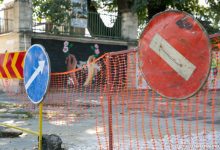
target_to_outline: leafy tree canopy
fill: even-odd
[[[39,21],[41,21],[41,19],[46,19],[46,21],[51,22],[55,25],[60,25],[69,20],[70,18],[70,12],[72,9],[71,0],[32,0],[33,6],[33,16]]]
[[[147,22],[157,13],[163,11],[167,9],[177,9],[183,11],[185,11],[191,14],[197,18],[203,25],[209,33],[214,33],[219,31],[220,25],[220,1],[218,0],[203,0],[206,2],[207,6],[202,6],[199,4],[199,0],[95,0],[96,8],[100,8],[105,9],[108,11],[118,11],[119,14],[128,11],[130,11],[134,12],[138,14],[139,24],[142,24]],[[87,0],[90,1],[92,0]]]
[[[176,9],[187,12],[191,14],[197,18],[202,24],[208,32],[210,34],[214,33],[219,32],[220,28],[220,0],[203,0],[207,3],[207,7],[199,5],[199,0],[87,0],[88,4],[88,10],[96,13],[98,9],[104,9],[107,11],[116,11],[119,15],[125,12],[133,12],[138,14],[139,25],[143,25],[143,24],[148,22],[156,13],[169,9]],[[48,21],[50,21],[54,24],[59,25],[71,18],[71,8],[72,10],[71,0],[33,0],[33,6],[34,16],[39,19],[44,18]]]

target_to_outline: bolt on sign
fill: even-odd
[[[23,77],[23,73],[24,59],[25,53],[24,51],[22,52],[12,52],[8,53],[0,54],[0,78],[6,78],[10,79],[13,78],[22,79]]]
[[[185,12],[177,11],[165,11],[154,16],[144,30],[141,36],[139,43],[139,58],[140,56],[139,66],[141,69],[144,77],[150,87],[161,95],[168,98],[173,99],[184,99],[194,95],[203,86],[206,81],[209,74],[210,69],[211,57],[211,48],[208,36],[204,29],[195,18]]]

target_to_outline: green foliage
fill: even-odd
[[[205,9],[205,11],[204,15],[199,18],[203,23],[204,21],[203,25],[206,29],[208,32],[209,33],[213,33],[220,32],[220,1],[213,0],[209,0],[209,4],[210,6]]]
[[[208,32],[210,34],[217,32],[219,32],[220,24],[220,4],[219,0],[204,0],[210,5],[206,7],[199,5],[199,0],[88,0],[88,4],[93,5],[96,9],[100,8],[109,11],[118,11],[119,14],[125,11],[132,11],[138,15],[139,25],[146,23],[151,19],[152,15],[164,10],[169,9],[176,9],[187,12],[191,14],[199,20]],[[70,22],[72,5],[70,0],[33,0],[33,6],[34,16],[39,21],[44,18],[49,22],[53,23],[55,25],[60,25],[67,22]]]
[[[92,4],[93,5],[97,8],[107,11],[112,12],[117,11],[118,5],[117,0],[95,0],[91,2]],[[92,0],[87,0],[90,1]]]
[[[47,22],[50,22],[55,25],[60,25],[64,23],[69,21],[71,14],[72,7],[71,2],[71,0],[32,0],[33,4],[33,17],[37,19],[39,21],[43,20],[41,19],[46,19]]]
[[[217,32],[219,32],[220,24],[220,1],[218,0],[204,0],[209,5],[205,7],[199,4],[199,0],[134,0],[132,4],[131,11],[137,13],[139,21],[139,25],[144,25],[142,24],[147,23],[152,16],[149,12],[151,12],[151,14],[153,9],[154,11],[152,12],[155,14],[161,11],[163,11],[167,9],[177,9],[191,14],[199,20],[206,29],[210,35],[211,34]],[[120,2],[120,0],[95,0],[99,2],[98,3],[102,2],[106,6],[112,10],[119,6]],[[123,0],[123,2],[130,2],[130,0]],[[117,10],[120,11],[122,10]]]

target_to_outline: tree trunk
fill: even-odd
[[[134,2],[132,1],[134,0],[117,0],[118,12],[118,16],[112,28],[106,27],[103,22],[98,13],[96,8],[92,5],[91,4],[91,0],[88,0],[88,9],[90,13],[89,12],[88,19],[88,28],[92,36],[105,36],[110,37],[108,36],[115,37],[119,37],[123,36],[123,38],[129,39],[133,40],[137,38],[137,34],[138,22],[137,15],[131,10]]]
[[[118,11],[119,13],[120,14],[128,12],[131,12],[132,7],[134,3],[133,0],[117,0]]]
[[[158,1],[153,0],[149,0],[148,5],[147,3],[148,16],[147,21],[148,21],[156,14],[160,12],[165,11],[167,7],[166,2],[163,1],[165,0],[156,0]]]

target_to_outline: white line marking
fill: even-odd
[[[188,60],[180,53],[173,47],[162,37],[158,34],[155,34],[155,35],[152,40],[150,44],[150,48],[158,55],[174,70],[183,78],[187,81],[191,76],[196,68],[197,67]]]
[[[28,89],[29,87],[38,75],[40,72],[42,74],[45,63],[45,61],[38,61],[39,65],[38,67],[32,75],[28,81],[25,85],[25,89]]]

